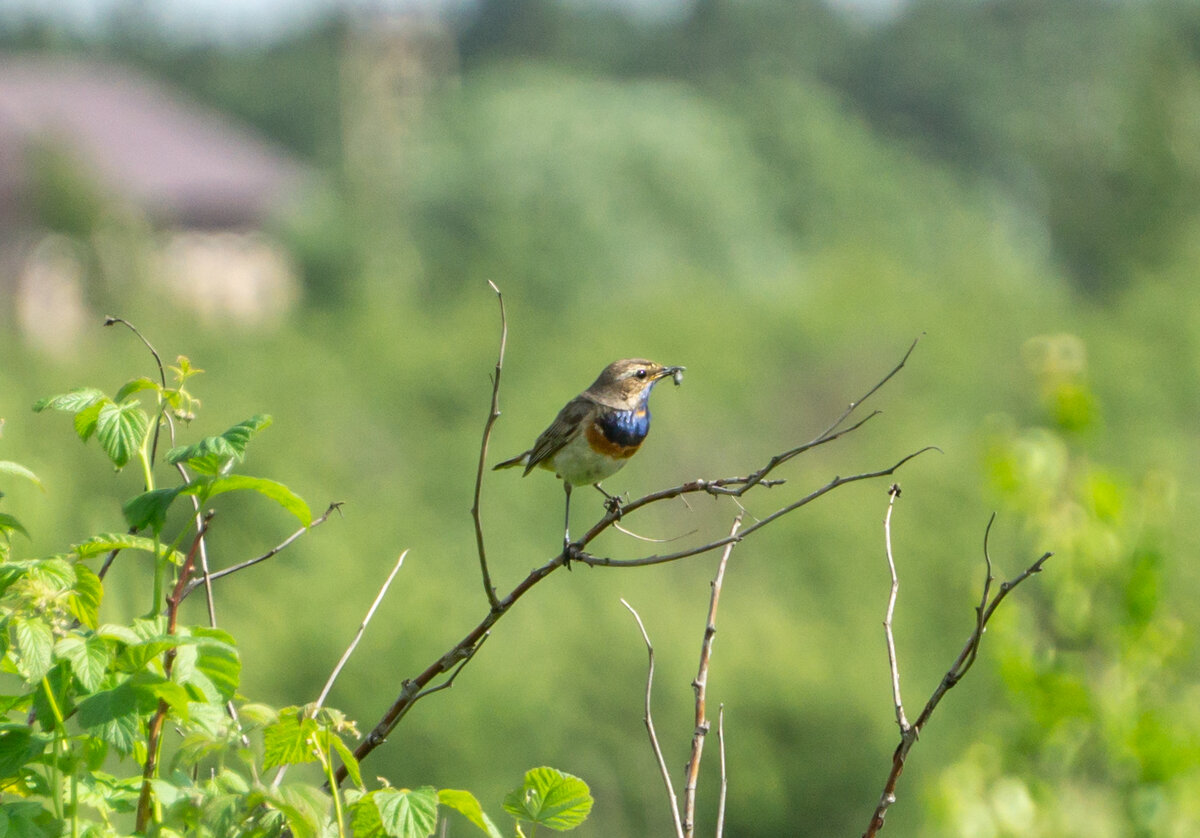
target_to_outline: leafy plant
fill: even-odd
[[[158,452],[164,436],[174,442],[178,423],[193,420],[200,403],[186,388],[199,371],[181,356],[174,367],[160,368],[160,380],[133,378],[112,396],[96,388],[83,388],[37,401],[33,410],[68,412],[80,441],[95,439],[114,469],[136,464],[143,480],[139,491],[121,506],[126,530],[99,533],[55,555],[29,559],[14,554],[13,536],[28,534],[16,517],[0,511],[0,665],[4,719],[0,723],[0,836],[20,836],[198,836],[390,836],[420,838],[432,835],[444,813],[455,810],[491,838],[502,835],[470,792],[459,790],[367,788],[345,736],[358,737],[354,723],[338,710],[314,704],[279,709],[249,701],[239,693],[242,665],[235,638],[215,625],[182,625],[179,604],[197,587],[211,583],[202,548],[214,515],[205,506],[217,495],[250,491],[268,498],[301,523],[300,535],[317,524],[306,502],[281,482],[240,472],[250,441],[272,421],[259,414],[211,436],[169,448],[163,459],[176,475],[171,482],[158,479]],[[584,782],[546,767],[532,770],[504,805],[521,822],[568,830],[586,819],[592,800]],[[105,622],[102,612],[106,571],[125,552],[147,553],[154,562],[154,586],[145,614],[123,622]],[[312,763],[319,766],[325,785],[283,781],[284,768]],[[0,477],[40,482],[32,471],[14,462],[0,461]],[[343,792],[334,778],[337,769],[345,771],[353,786]]]

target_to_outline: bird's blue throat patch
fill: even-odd
[[[648,406],[644,404],[635,409],[627,411],[617,411],[600,415],[596,422],[606,439],[615,445],[636,447],[641,444],[648,434],[651,416]]]

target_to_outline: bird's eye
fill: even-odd
[[[635,376],[639,379],[645,379],[648,374],[647,369],[642,368],[635,371]]]

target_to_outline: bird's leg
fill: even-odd
[[[564,565],[568,571],[571,569],[571,557],[572,547],[569,532],[569,517],[570,501],[572,486],[570,482],[563,480],[566,498],[565,503],[564,536]]]
[[[606,497],[605,505],[606,509],[615,516],[616,519],[620,519],[621,513],[622,502],[619,496],[612,495],[602,488],[598,482],[592,485]]]

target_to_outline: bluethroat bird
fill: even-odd
[[[552,471],[563,480],[566,497],[566,508],[564,530],[564,554],[569,568],[570,551],[569,518],[570,497],[573,486],[592,484],[614,504],[617,499],[601,489],[599,482],[617,472],[639,448],[649,432],[651,416],[648,401],[654,385],[665,378],[673,378],[677,386],[682,382],[683,366],[665,366],[646,359],[627,359],[614,362],[606,367],[593,384],[565,405],[551,424],[537,439],[532,448],[515,457],[497,464],[494,469],[523,466],[526,476],[537,466]]]

